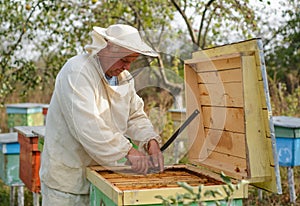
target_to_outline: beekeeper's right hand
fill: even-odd
[[[129,161],[131,165],[132,170],[139,173],[147,174],[148,169],[148,165],[149,157],[148,157],[143,153],[137,150],[132,147],[129,151],[126,157]]]

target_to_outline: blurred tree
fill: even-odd
[[[68,58],[76,54],[81,48],[81,43],[86,43],[87,30],[91,28],[90,18],[92,3],[82,3],[86,1],[74,3],[67,1],[57,1],[51,0],[45,1],[41,0],[37,1],[17,1],[1,0],[1,25],[0,29],[1,37],[1,62],[0,66],[1,70],[0,79],[0,104],[3,105],[7,98],[16,88],[20,89],[19,93],[25,95],[29,92],[35,89],[53,88],[53,84],[54,78],[61,67]]]
[[[282,14],[283,23],[281,27],[272,30],[272,36],[266,42],[267,47],[269,48],[266,52],[266,60],[270,83],[272,100],[274,104],[275,115],[287,115],[300,116],[300,2],[296,0],[286,2],[286,1],[281,2],[282,8],[286,8]]]
[[[235,0],[211,0],[207,1],[189,0],[171,0],[172,3],[177,10],[184,21],[187,30],[195,49],[202,49],[213,46],[219,43],[223,44],[225,43],[252,38],[254,34],[258,34],[259,29],[257,22],[260,16],[256,16],[254,10],[250,5],[248,0],[239,1]]]
[[[4,103],[7,97],[20,85],[22,86],[20,91],[24,96],[30,91],[36,89],[53,88],[55,76],[67,59],[75,54],[83,51],[83,45],[90,41],[88,35],[93,25],[100,25],[104,27],[114,23],[126,23],[134,26],[143,31],[148,42],[156,49],[162,51],[161,56],[152,63],[159,68],[154,75],[162,77],[161,83],[175,92],[182,90],[182,86],[170,81],[162,68],[169,68],[182,75],[183,61],[177,62],[176,58],[184,59],[189,54],[194,43],[201,48],[212,45],[220,39],[228,39],[226,33],[222,33],[220,28],[222,23],[228,26],[235,25],[236,29],[241,29],[246,37],[250,32],[250,25],[257,26],[251,9],[247,7],[248,0],[240,1],[229,0],[223,1],[212,0],[208,2],[189,0],[179,1],[155,0],[151,1],[145,0],[137,1],[119,0],[88,1],[80,0],[76,1],[36,0],[17,1],[1,0],[1,46],[0,103]],[[173,19],[177,10],[184,18],[192,41],[188,40],[184,33],[184,29],[173,26]],[[187,18],[187,9],[192,9],[194,13]],[[172,62],[176,62],[177,66],[172,66]],[[194,36],[198,30],[198,37]],[[198,22],[196,18],[201,18]],[[245,22],[241,26],[240,22]],[[195,29],[197,25],[199,29]]]
[[[283,2],[283,4],[290,4],[284,12],[282,18],[287,19],[281,27],[277,29],[272,31],[273,36],[269,40],[268,38],[267,44],[272,44],[267,52],[267,58],[269,69],[269,73],[275,82],[283,82],[287,84],[287,91],[292,94],[299,85],[300,78],[300,13],[300,2],[293,0],[295,1]]]

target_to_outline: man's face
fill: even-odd
[[[130,65],[140,54],[129,50],[119,46],[109,43],[108,42],[107,51],[107,56],[105,59],[106,69],[105,74],[111,77],[112,76],[117,76],[122,72],[125,70],[129,70],[130,69]]]

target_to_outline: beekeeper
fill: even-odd
[[[137,29],[127,25],[117,24],[106,28],[94,27],[92,33],[92,44],[85,46],[86,54],[78,55],[68,60],[57,76],[55,87],[47,115],[44,148],[42,153],[40,173],[42,198],[43,206],[89,205],[89,185],[85,171],[86,167],[92,165],[116,165],[120,159],[126,157],[134,172],[146,174],[149,168],[156,167],[163,172],[163,156],[160,150],[161,141],[159,135],[155,133],[152,125],[143,110],[143,102],[134,89],[134,81],[128,71],[132,62],[140,55],[156,57],[157,53],[153,49],[143,42]],[[138,149],[134,148],[127,137],[138,143]]]

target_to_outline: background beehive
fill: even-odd
[[[11,132],[15,126],[39,126],[44,124],[44,116],[42,112],[43,111],[42,106],[41,104],[33,103],[19,103],[15,104],[7,104],[5,105],[8,118],[7,123],[9,128]]]
[[[40,192],[40,182],[39,173],[41,157],[41,153],[38,148],[38,139],[39,139],[38,135],[34,134],[33,131],[37,131],[45,129],[44,128],[44,126],[18,126],[14,128],[18,133],[18,141],[20,144],[20,178],[28,189],[33,192],[36,193]]]
[[[11,186],[18,186],[23,185],[23,183],[19,177],[19,160],[20,146],[18,142],[17,133],[3,133],[1,134],[0,135],[0,177],[6,185]]]

